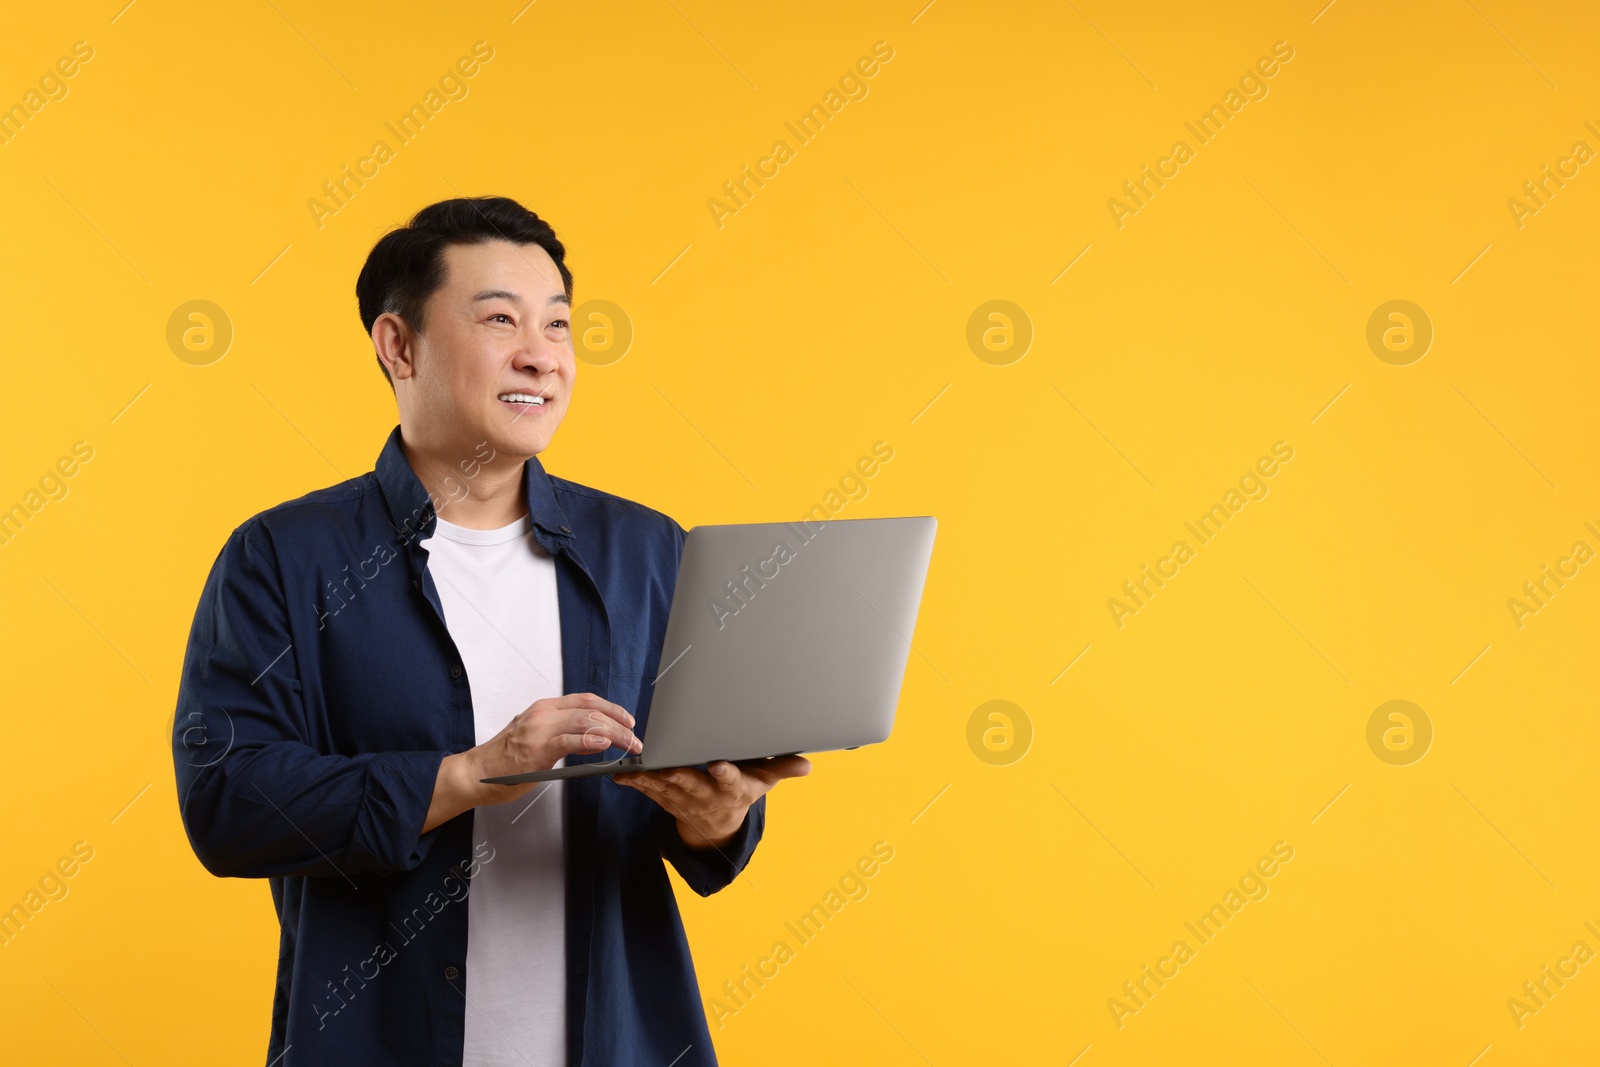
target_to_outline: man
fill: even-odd
[[[199,860],[214,875],[269,878],[282,932],[268,1062],[277,1067],[336,1064],[713,1064],[715,1059],[664,857],[701,896],[722,889],[745,867],[763,832],[767,790],[810,769],[803,757],[517,787],[482,785],[480,778],[639,753],[685,531],[669,517],[627,500],[546,474],[539,460],[571,403],[576,367],[569,324],[573,281],[554,231],[536,215],[506,198],[435,203],[374,246],[356,284],[359,309],[400,414],[372,472],[264,511],[236,528],[219,554],[201,594],[182,669],[173,745],[183,823]]]

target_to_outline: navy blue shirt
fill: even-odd
[[[268,878],[282,928],[268,1061],[280,1067],[393,1063],[460,1065],[463,1052],[470,877],[494,856],[488,842],[473,844],[471,811],[422,834],[440,762],[475,743],[470,685],[419,544],[434,532],[436,506],[404,457],[397,425],[369,473],[261,512],[234,530],[216,559],[200,596],[181,675],[173,742],[181,817],[199,861],[215,876]],[[719,849],[691,850],[680,840],[673,817],[636,791],[595,776],[566,782],[567,957],[528,959],[528,968],[565,968],[569,1064],[715,1064],[688,945],[663,859],[702,897],[725,887],[744,868],[764,831],[765,799],[756,802],[734,839]],[[522,472],[534,536],[556,561],[565,691],[597,693],[631,710],[644,731],[685,533],[671,517],[619,497],[552,476],[532,457]],[[566,763],[617,759],[626,754],[613,747]]]

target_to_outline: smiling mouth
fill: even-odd
[[[540,395],[531,393],[512,392],[500,394],[498,398],[503,405],[515,412],[513,422],[531,413],[537,417],[542,415],[543,410],[549,403],[549,399]]]

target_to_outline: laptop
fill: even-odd
[[[517,784],[853,748],[885,741],[891,733],[938,523],[932,515],[787,523],[701,525],[688,530],[656,674],[642,683],[641,703],[650,704],[641,735],[643,753],[611,761],[575,762],[549,770],[486,778],[486,784]]]

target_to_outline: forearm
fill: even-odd
[[[470,751],[447,755],[440,764],[430,804],[422,829],[424,834],[479,805],[481,786],[473,769]]]

